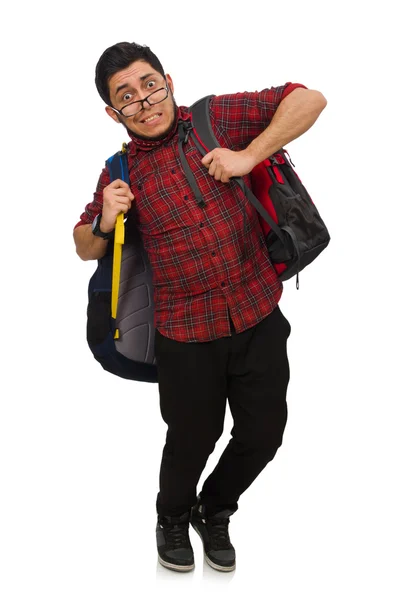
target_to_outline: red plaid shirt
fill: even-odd
[[[201,163],[202,157],[190,137],[183,149],[205,203],[203,208],[198,205],[184,173],[179,159],[177,122],[174,129],[163,141],[146,143],[131,136],[129,147],[129,162],[131,189],[135,197],[137,223],[152,267],[154,292],[155,325],[164,336],[183,342],[204,342],[231,335],[229,311],[237,334],[255,325],[267,316],[279,302],[283,287],[271,264],[257,213],[235,182],[225,184],[215,180]],[[234,150],[242,150],[268,126],[281,100],[297,87],[306,87],[300,84],[288,84],[252,93],[247,92],[213,97],[210,106],[210,118],[216,136],[221,146]],[[106,166],[100,176],[93,202],[87,205],[77,225],[90,224],[103,207],[103,188],[111,182]],[[188,107],[179,106],[178,119],[188,120]],[[251,188],[250,178],[246,175],[245,182]],[[243,211],[246,212],[245,235]]]

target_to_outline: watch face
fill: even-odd
[[[100,226],[101,214],[99,213],[94,219],[93,223],[92,224],[92,230],[93,234],[98,236],[101,237],[102,237],[102,233],[100,230]]]
[[[93,233],[96,231],[97,227],[98,219],[99,215],[96,215],[92,224],[92,229]]]
[[[110,233],[105,233],[100,230],[100,225],[102,214],[103,213],[99,213],[94,219],[93,223],[92,224],[92,232],[94,235],[103,239],[108,239],[113,235]]]

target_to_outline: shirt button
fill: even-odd
[[[212,253],[212,256],[216,256],[216,252],[214,250]]]
[[[174,174],[175,174],[175,169],[171,169],[171,173]]]
[[[204,227],[204,223],[202,221],[200,224],[200,227]]]
[[[188,197],[186,194],[184,197],[184,200],[187,200],[188,198]]]
[[[142,188],[142,185],[138,185],[137,188],[139,190],[143,189]]]
[[[225,282],[221,282],[221,286],[224,287],[225,286]]]

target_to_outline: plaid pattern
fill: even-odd
[[[193,172],[206,205],[202,208],[198,206],[181,166],[178,150],[178,137],[176,127],[162,143],[144,144],[132,136],[129,145],[129,161],[131,189],[135,196],[134,214],[153,270],[155,313],[155,325],[164,336],[183,342],[204,342],[230,335],[229,310],[237,333],[254,326],[269,314],[279,302],[282,292],[282,286],[270,262],[258,216],[235,182],[227,184],[216,181],[201,163],[201,156],[190,138],[184,148],[188,163]],[[210,106],[210,116],[215,134],[221,146],[236,150],[242,150],[268,126],[281,100],[294,89],[304,85],[287,83],[285,85],[251,93],[247,92],[213,97]],[[104,187],[110,183],[108,171],[104,168],[99,179],[93,202],[87,205],[77,226],[90,223],[102,209],[102,194]],[[187,107],[180,106],[177,118],[189,119]],[[244,179],[251,189],[250,179],[247,175]],[[246,223],[244,236],[244,210]]]

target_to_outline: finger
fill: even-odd
[[[131,199],[131,201],[134,197],[129,188],[120,188],[122,187],[112,190],[112,195],[119,198],[121,197],[125,197]]]
[[[124,181],[120,179],[116,179],[110,183],[108,187],[114,189],[123,188],[130,189],[129,185]]]
[[[223,173],[223,167],[220,165],[218,165],[216,169],[214,174],[214,178],[218,181],[220,181]]]
[[[125,212],[125,211],[130,209],[131,207],[131,202],[129,199],[125,198],[121,198],[116,200],[114,198],[112,202],[111,202],[106,205],[106,209],[111,211],[112,213],[116,212],[117,213],[121,211]]]
[[[131,204],[130,203],[126,204],[117,203],[114,207],[115,208],[120,212],[126,213],[131,208]]]
[[[131,200],[133,200],[135,197],[133,193],[132,193],[130,188],[128,187],[127,186],[126,193],[125,191],[127,197]],[[118,188],[121,189],[123,188]]]
[[[118,204],[125,206],[123,205],[131,206],[132,201],[128,198],[126,197],[122,197],[115,199],[115,201],[116,206]]]
[[[209,171],[208,171],[210,175],[214,176],[215,173],[218,166],[216,162],[213,160],[209,166]]]
[[[211,150],[211,152],[204,156],[202,160],[202,164],[207,167],[209,166],[213,159],[213,153]]]

